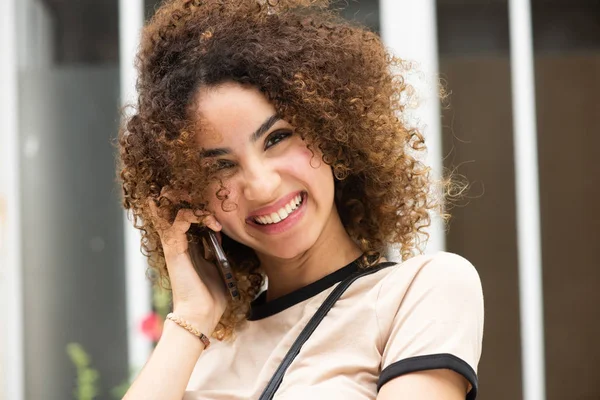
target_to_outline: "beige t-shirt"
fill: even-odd
[[[476,371],[481,352],[484,313],[481,283],[475,268],[462,257],[449,253],[419,256],[359,278],[349,287],[322,321],[289,367],[274,399],[346,400],[375,399],[379,388],[391,379],[411,372],[433,369],[451,369],[466,377],[471,387],[466,399],[475,399],[477,391]],[[190,379],[184,400],[217,399],[257,399],[292,344],[319,306],[338,283],[358,269],[354,263],[349,265],[283,297],[265,303],[265,292],[254,301],[250,318],[231,343],[215,341],[202,354]]]

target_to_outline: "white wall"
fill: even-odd
[[[5,0],[0,15],[0,89],[0,151],[0,302],[2,309],[0,336],[0,398],[14,400],[23,400],[22,314],[22,305],[21,278],[19,206],[18,153],[17,77],[16,16],[17,0]]]
[[[439,180],[442,174],[441,114],[440,109],[438,81],[438,54],[436,8],[436,0],[380,0],[380,14],[381,36],[385,43],[395,55],[404,60],[414,62],[417,68],[406,79],[416,90],[418,101],[414,110],[409,110],[410,114],[402,117],[407,118],[411,125],[420,127],[425,136],[427,151],[427,156],[424,162],[432,168],[432,176],[433,180]],[[425,251],[430,254],[445,249],[445,235],[443,222],[440,217],[433,215],[432,223],[428,231],[430,235]],[[396,249],[391,249],[389,259],[397,260],[401,258]],[[440,197],[440,192],[434,194]]]

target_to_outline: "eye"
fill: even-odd
[[[215,161],[215,166],[217,170],[226,170],[235,167],[235,163],[233,161],[225,159],[220,159]]]
[[[289,137],[292,136],[292,131],[286,130],[281,130],[273,133],[265,140],[264,146],[265,150],[275,145],[281,141],[284,140]]]

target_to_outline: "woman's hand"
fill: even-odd
[[[209,329],[211,332],[202,332],[209,336],[215,328],[226,308],[228,293],[217,267],[207,260],[208,254],[201,254],[201,244],[189,242],[187,233],[192,223],[198,223],[216,232],[221,231],[221,226],[209,212],[187,209],[179,209],[172,223],[166,214],[167,210],[159,209],[151,198],[148,202],[153,218],[153,224],[160,237],[164,253],[173,296],[173,313],[194,324],[200,329]],[[190,200],[186,196],[163,190],[162,196],[174,203]],[[212,325],[206,327],[207,321]]]

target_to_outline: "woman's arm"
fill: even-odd
[[[467,380],[461,375],[453,371],[444,369],[415,372],[401,376],[394,379],[383,385],[376,400],[408,399],[431,400],[465,400],[467,392],[468,384]]]
[[[163,332],[159,341],[150,358],[126,394],[123,400],[167,400],[174,399],[181,400],[195,365],[204,348],[203,344],[200,339],[171,320],[166,320]],[[198,302],[192,308],[185,303],[177,302],[174,307],[174,314],[190,323],[199,331],[210,337],[216,326],[221,315],[223,307],[216,306],[213,301]],[[170,274],[177,269],[179,273],[177,278],[181,278],[181,270],[187,271],[194,274],[188,278],[198,278],[193,268],[192,258],[187,249],[184,253],[167,256],[167,262]],[[175,280],[172,275],[171,282]]]
[[[204,348],[202,342],[195,336],[172,321],[166,320],[161,338],[147,363],[125,396],[123,400],[136,400],[140,399],[149,400],[181,400],[194,367]],[[200,331],[207,332],[206,328],[197,327]]]
[[[153,223],[160,236],[173,295],[173,311],[176,316],[184,320],[209,338],[227,307],[227,291],[216,267],[203,258],[198,245],[189,243],[186,234],[192,223],[200,223],[218,232],[221,227],[212,216],[197,215],[191,210],[185,209],[179,210],[174,222],[170,223],[163,217],[154,202],[148,201],[154,217]],[[124,397],[125,400],[181,400],[193,370],[204,348],[200,339],[173,321],[167,320],[161,337],[150,358]]]

